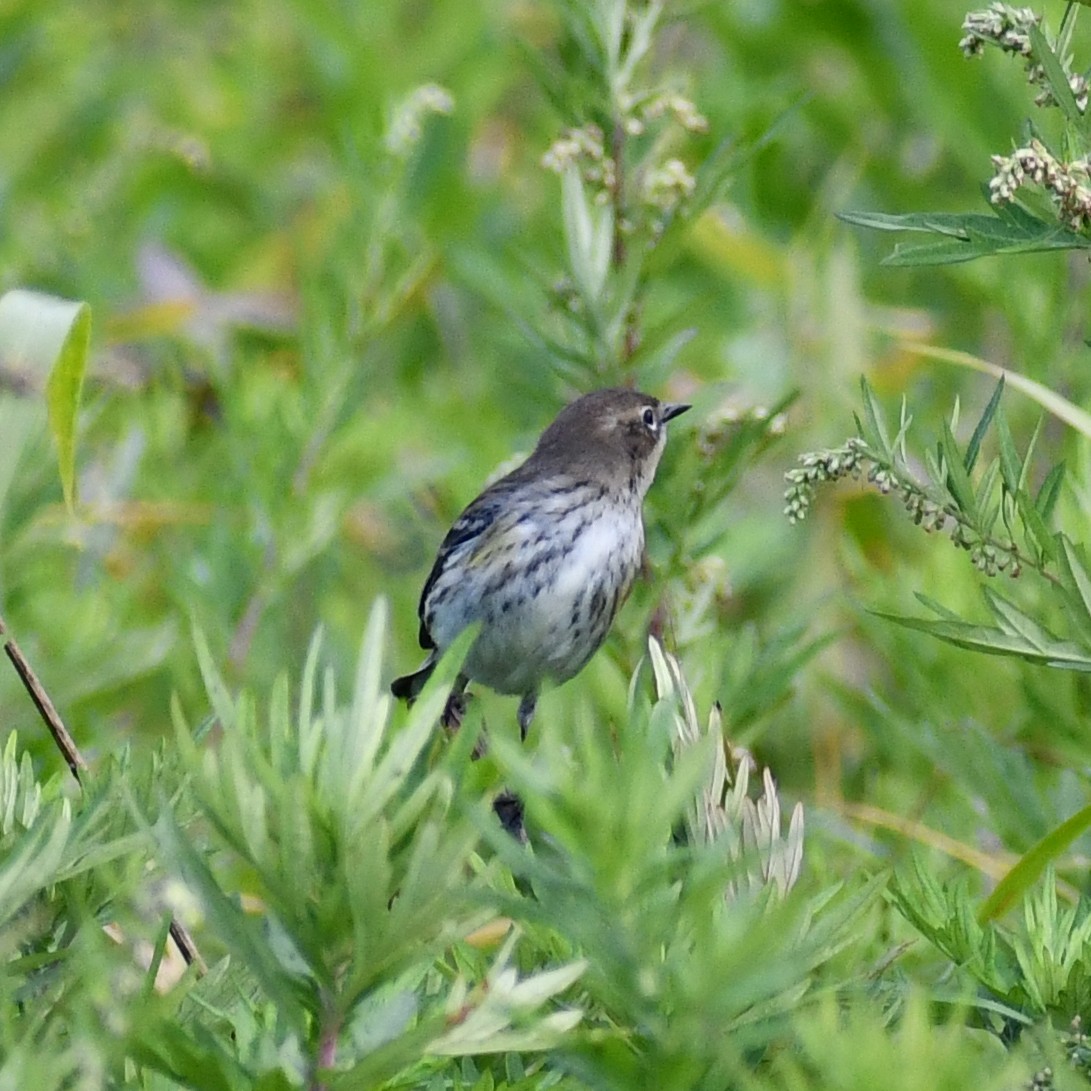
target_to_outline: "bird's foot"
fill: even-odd
[[[454,690],[449,696],[440,719],[441,726],[449,735],[453,735],[461,728],[470,698],[469,694],[459,690]],[[471,755],[472,760],[478,760],[485,755],[488,749],[487,735],[483,726]]]
[[[454,689],[448,697],[440,721],[443,728],[450,734],[457,732],[461,726],[464,718],[468,702],[468,696],[463,692]]]
[[[520,729],[521,741],[525,741],[535,713],[537,698],[537,692],[531,691],[523,696],[517,709],[517,719]]]
[[[520,798],[513,792],[505,790],[496,796],[493,802],[493,809],[505,831],[515,838],[521,844],[526,844],[528,839],[524,823],[524,807]]]

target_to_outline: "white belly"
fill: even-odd
[[[448,602],[432,631],[439,647],[445,647],[469,622],[480,620],[483,626],[463,668],[466,675],[502,693],[521,694],[536,689],[543,680],[565,681],[579,671],[601,644],[639,566],[643,545],[643,528],[639,511],[613,512],[582,524],[566,550],[558,550],[558,535],[545,535],[532,523],[511,528],[512,539],[504,541],[503,563],[510,566],[510,576],[499,581],[494,577],[499,563],[462,566],[462,580],[449,588]]]

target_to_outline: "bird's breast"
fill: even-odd
[[[640,508],[602,502],[558,504],[512,518],[503,532],[480,544],[479,557],[469,554],[437,579],[428,608],[430,629],[439,647],[444,647],[467,625],[478,620],[483,628],[465,665],[467,675],[503,693],[525,693],[547,677],[562,682],[577,673],[601,644],[639,569],[644,537]]]

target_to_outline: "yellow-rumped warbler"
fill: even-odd
[[[542,434],[533,453],[523,464],[491,485],[464,510],[443,541],[419,599],[420,643],[430,654],[418,671],[393,681],[393,695],[411,700],[419,694],[440,655],[468,625],[479,621],[482,627],[465,661],[453,695],[455,707],[468,681],[478,681],[503,694],[522,695],[517,718],[525,739],[542,681],[564,682],[579,672],[602,643],[640,568],[644,543],[642,504],[665,446],[667,422],[689,409],[688,405],[662,404],[652,396],[625,389],[604,389],[587,394],[566,407]]]

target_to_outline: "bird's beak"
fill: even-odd
[[[666,404],[662,406],[661,419],[665,423],[686,412],[692,407],[688,404]]]

